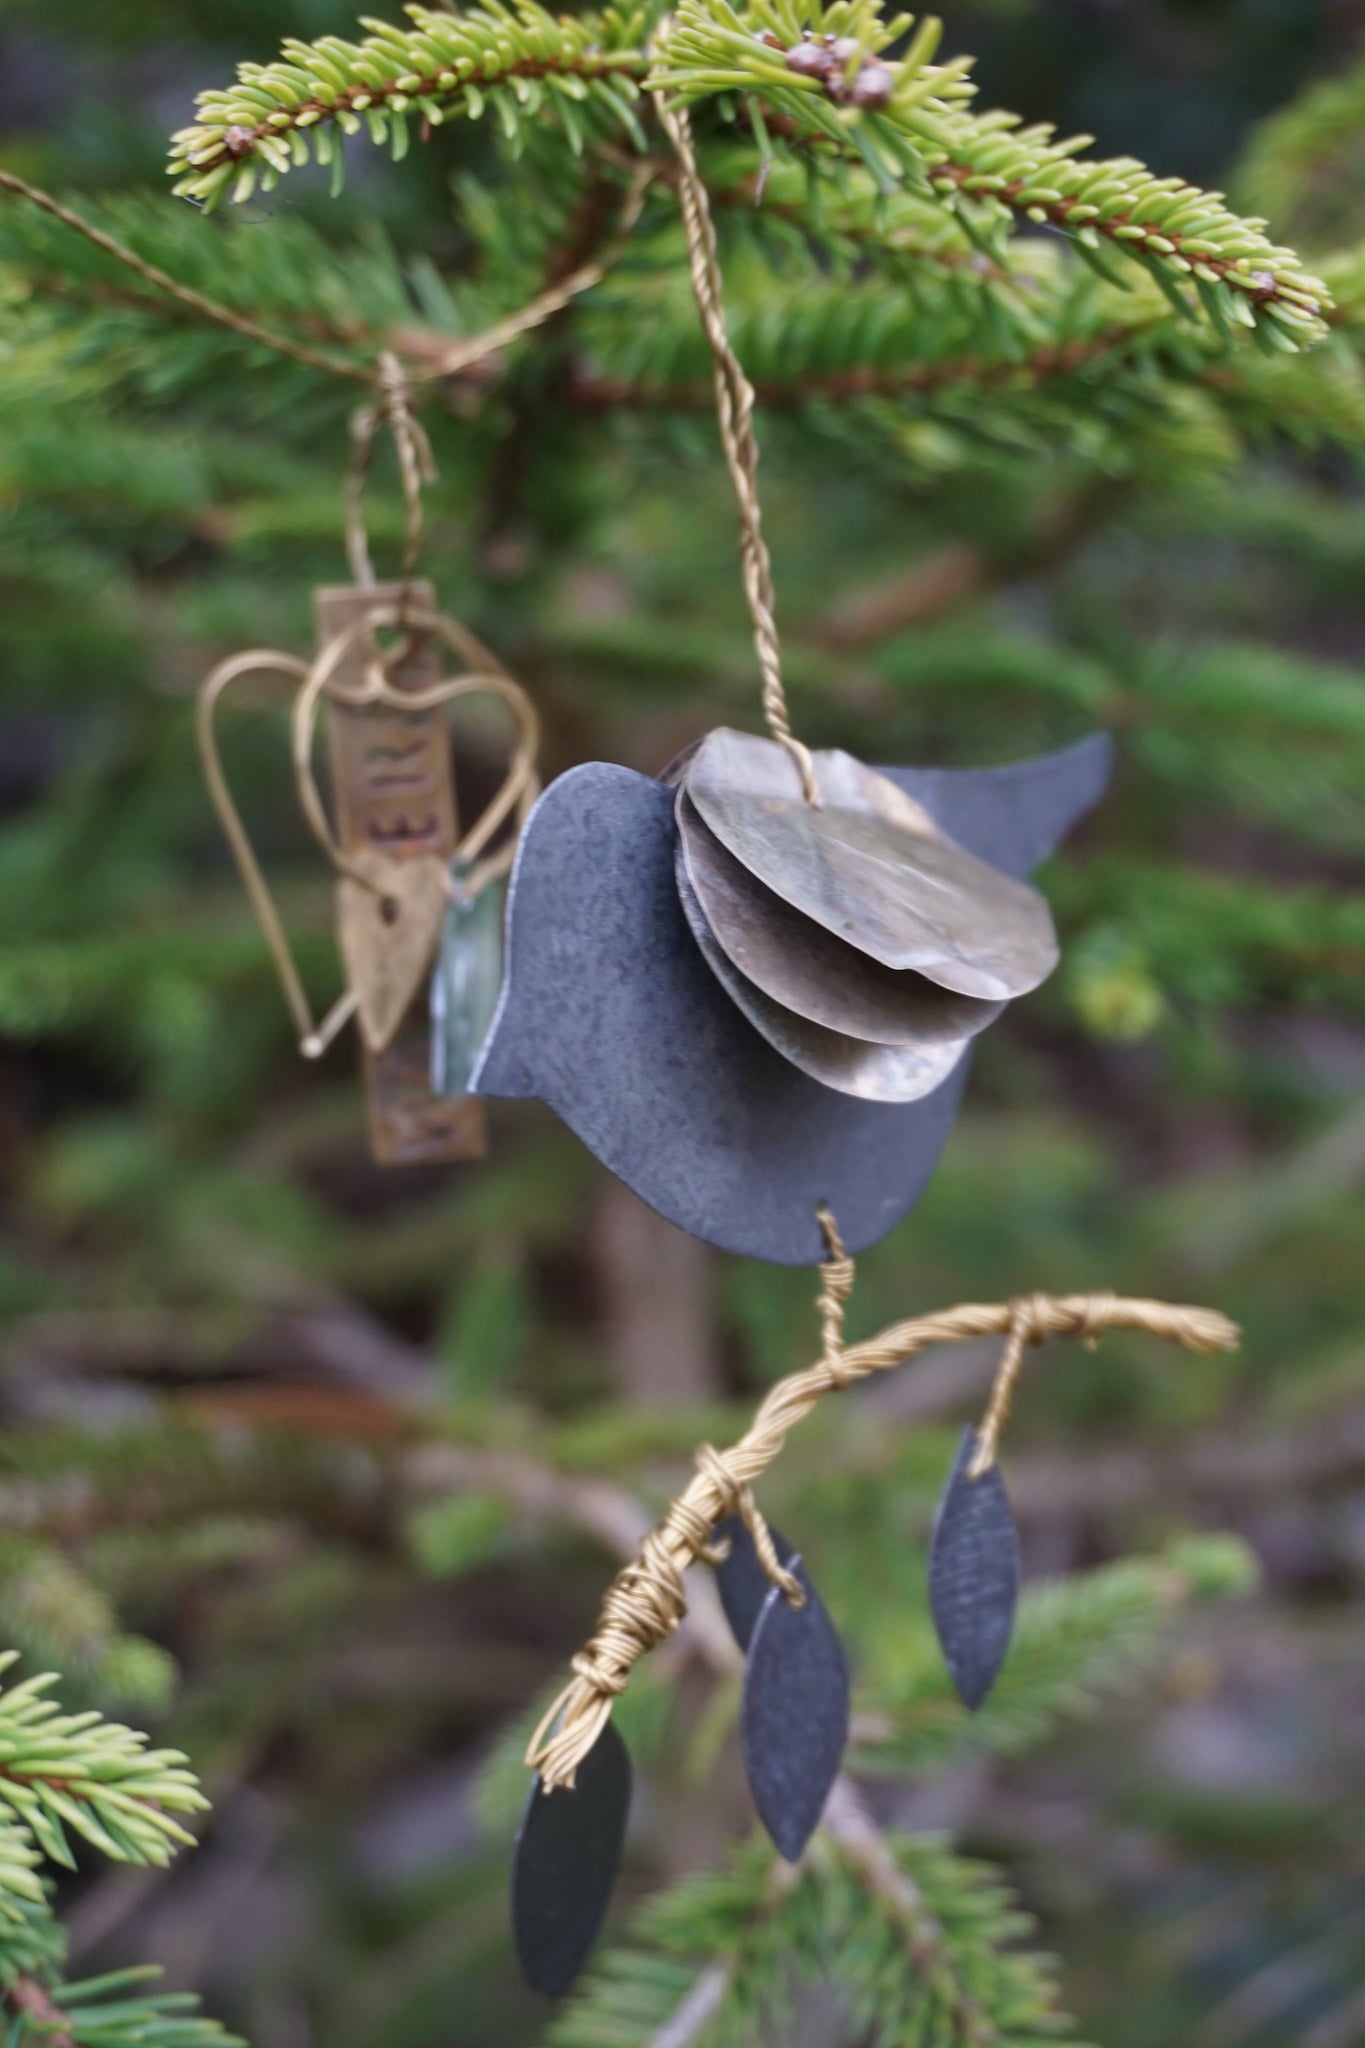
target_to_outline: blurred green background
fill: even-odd
[[[204,1846],[177,1874],[78,1875],[66,1904],[80,1968],[155,1954],[261,2048],[498,2048],[539,2038],[543,2014],[515,1985],[503,1904],[518,1728],[586,1634],[613,1558],[592,1520],[661,1505],[699,1439],[728,1440],[766,1385],[814,1353],[813,1279],[717,1258],[649,1215],[536,1104],[494,1107],[492,1158],[446,1171],[385,1172],[369,1164],[353,1044],[305,1067],[202,791],[192,740],[193,689],[211,661],[243,645],[309,646],[311,587],[338,579],[347,394],[84,283],[81,252],[52,228],[46,259],[0,201],[0,1639],[66,1674],[65,1697],[115,1711],[190,1749],[217,1806]],[[1002,1861],[1064,1961],[1065,1998],[1107,2048],[1365,2041],[1365,899],[1365,411],[1235,445],[1190,426],[1128,462],[1040,428],[1012,449],[964,447],[927,398],[903,444],[885,420],[825,433],[786,413],[765,423],[765,478],[798,727],[808,739],[891,761],[998,761],[1112,725],[1122,748],[1114,796],[1045,876],[1067,949],[1063,970],[984,1041],[958,1133],[921,1208],[862,1264],[852,1331],[958,1300],[1094,1286],[1217,1303],[1247,1325],[1240,1357],[1199,1361],[1117,1341],[1033,1369],[1009,1437],[1007,1468],[1032,1580],[1165,1555],[1135,1598],[1108,1576],[1105,1645],[1072,1688],[1142,1667],[1100,1712],[1032,1744],[1024,1688],[996,1743],[883,1744],[872,1794],[882,1814]],[[710,723],[747,721],[754,687],[725,490],[707,421],[571,414],[549,374],[525,376],[430,419],[441,471],[427,565],[444,599],[535,692],[551,771],[596,756],[654,771]],[[351,302],[429,309],[469,257],[468,209],[509,189],[482,130],[448,128],[398,168],[358,149],[339,202],[305,174],[234,219],[201,217],[162,196],[165,136],[239,59],[355,23],[343,0],[7,0],[0,7],[0,163],[83,203],[160,209],[184,272],[259,277],[321,330],[344,331]],[[948,16],[947,50],[976,50],[983,97],[1264,205],[1244,158],[1262,118],[1358,59],[1359,10],[1298,0],[995,0]],[[937,1486],[992,1370],[984,1348],[851,1395],[782,1461],[764,1502],[805,1548],[877,1702],[929,1685],[922,1552]],[[710,1863],[749,1820],[727,1727],[676,1671],[642,1686],[629,1723],[647,1763],[628,1890]],[[239,735],[231,758],[320,996],[333,984],[328,889],[294,816],[282,727]],[[1272,226],[1315,256],[1365,238],[1365,152],[1348,140]],[[1168,1548],[1216,1530],[1245,1540],[1260,1584],[1222,1547]],[[373,497],[381,544],[400,533],[388,472]],[[461,768],[473,802],[497,772],[475,749]],[[1103,419],[1102,379],[1072,393]],[[810,2044],[850,2038],[815,2015]],[[1187,1614],[1187,1594],[1243,1588]]]

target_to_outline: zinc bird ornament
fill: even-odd
[[[926,1185],[949,1134],[978,1032],[1055,958],[1045,905],[1023,882],[1104,792],[1112,749],[1104,736],[1025,762],[984,770],[892,768],[873,773],[843,755],[814,755],[815,774],[832,785],[829,808],[807,805],[792,758],[772,741],[716,733],[693,758],[705,765],[712,744],[761,768],[757,783],[732,785],[756,809],[778,781],[777,817],[797,834],[810,830],[816,855],[792,873],[766,854],[762,876],[726,847],[742,898],[689,853],[676,813],[697,798],[691,774],[678,788],[611,764],[589,763],[562,775],[540,798],[523,831],[509,887],[506,982],[470,1084],[477,1095],[544,1099],[607,1167],[671,1222],[726,1251],[783,1264],[815,1264],[824,1250],[816,1210],[828,1202],[852,1252],[871,1246],[904,1216]],[[834,800],[844,781],[874,790],[897,822],[875,815],[873,873],[891,876],[913,903],[882,950],[914,955],[921,967],[892,966],[866,948],[868,920],[882,905],[839,878],[837,929],[806,909],[829,837],[862,861],[864,812]],[[942,870],[966,881],[974,922],[942,926]],[[925,968],[972,986],[948,988]],[[904,842],[905,868],[885,859]],[[993,919],[993,890],[1006,909]]]
[[[655,94],[656,113],[674,151],[694,296],[714,360],[721,441],[740,513],[742,570],[761,678],[767,737],[722,728],[707,735],[657,780],[599,762],[573,769],[543,795],[523,831],[509,889],[505,986],[469,1085],[479,1096],[544,1099],[607,1167],[671,1222],[727,1251],[784,1264],[816,1263],[823,1254],[817,1210],[828,1204],[853,1252],[873,1244],[904,1216],[928,1181],[953,1123],[975,1037],[1056,965],[1051,915],[1026,878],[1104,791],[1111,753],[1103,736],[1041,758],[990,770],[872,769],[842,751],[811,752],[793,735],[783,689],[771,567],[760,524],[753,391],[726,336],[716,241],[685,110]]]
[[[1104,791],[1111,753],[1103,737],[1030,761],[989,770],[871,769],[842,751],[811,753],[792,735],[782,690],[770,570],[759,526],[751,391],[724,334],[715,246],[685,114],[656,101],[676,153],[694,289],[716,363],[721,435],[741,511],[743,561],[770,738],[722,729],[707,735],[658,780],[600,762],[570,770],[542,795],[522,832],[508,892],[506,983],[470,1083],[480,1095],[544,1098],[613,1172],[684,1230],[731,1251],[782,1263],[823,1263],[821,1363],[774,1386],[746,1435],[725,1454],[703,1446],[693,1478],[605,1593],[597,1630],[527,1747],[533,1782],[512,1862],[512,1921],[522,1972],[535,1990],[561,1994],[588,1956],[607,1911],[629,1821],[631,1770],[610,1717],[636,1663],[684,1621],[686,1569],[702,1558],[718,1566],[720,1598],[745,1665],[740,1743],[756,1813],[784,1861],[800,1860],[836,1786],[850,1729],[850,1674],[838,1632],[803,1558],[765,1524],[751,1487],[819,1399],[934,1342],[1002,1327],[1012,1332],[1001,1393],[973,1450],[993,1454],[1026,1339],[1123,1318],[1132,1305],[1036,1303],[1026,1327],[1007,1309],[960,1309],[846,1348],[842,1318],[856,1251],[880,1238],[908,1209],[930,1176],[951,1126],[975,1037],[1054,968],[1058,951],[1048,908],[1026,878]],[[960,1688],[983,1698],[1008,1644],[1017,1562],[1008,1515],[980,1513],[1004,1499],[1000,1478],[974,1455],[941,1516],[934,1598],[946,1659]]]

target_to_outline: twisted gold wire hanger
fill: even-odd
[[[706,188],[698,170],[689,112],[684,104],[670,105],[662,90],[653,91],[656,112],[677,158],[679,201],[687,239],[690,278],[701,321],[713,358],[717,412],[723,449],[739,512],[742,575],[762,681],[762,708],[770,733],[795,758],[808,802],[819,802],[811,751],[793,733],[785,696],[771,559],[762,528],[758,480],[758,449],[754,426],[755,392],[729,340],[723,307],[723,287],[715,229]]]

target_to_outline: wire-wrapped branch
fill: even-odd
[[[573,1661],[574,1678],[551,1706],[531,1740],[526,1759],[548,1789],[573,1786],[578,1766],[596,1742],[637,1661],[674,1631],[685,1611],[684,1571],[708,1549],[716,1523],[737,1510],[757,1524],[748,1489],[781,1452],[789,1433],[827,1393],[905,1362],[934,1345],[1027,1330],[1028,1342],[1061,1335],[1089,1342],[1108,1330],[1136,1330],[1198,1353],[1233,1350],[1241,1340],[1238,1326],[1215,1310],[1098,1294],[1028,1298],[1025,1322],[1018,1303],[966,1304],[896,1324],[863,1343],[840,1347],[827,1342],[821,1361],[779,1382],[765,1397],[747,1433],[726,1452],[702,1447],[690,1483],[644,1540],[638,1558],[617,1575],[604,1600],[595,1636]]]

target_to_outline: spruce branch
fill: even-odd
[[[983,1748],[995,1755],[1016,1755],[1037,1746],[1063,1724],[1091,1716],[1122,1687],[1132,1685],[1163,1653],[1181,1616],[1197,1603],[1247,1591],[1254,1582],[1254,1563],[1246,1549],[1232,1538],[1181,1538],[1159,1557],[1123,1559],[1085,1574],[1031,1586],[1024,1594],[1010,1655],[989,1701],[976,1716],[967,1717],[954,1693],[928,1627],[923,1630],[920,1655],[891,1699],[872,1702],[860,1718],[857,1768],[880,1773],[942,1769],[966,1751]]]
[[[924,61],[935,39],[923,31],[901,63],[889,66],[893,80],[885,108],[871,112],[831,103],[822,79],[794,74],[770,43],[797,45],[806,27],[859,41],[869,55],[878,55],[905,23],[884,21],[872,0],[839,0],[811,23],[795,0],[740,13],[724,0],[681,0],[668,41],[664,68],[651,82],[691,99],[729,90],[752,95],[800,141],[863,161],[889,190],[905,179],[970,220],[978,212],[986,223],[1005,216],[1062,229],[1103,275],[1110,275],[1106,253],[1138,263],[1193,317],[1201,311],[1227,339],[1238,325],[1256,332],[1266,348],[1292,350],[1320,337],[1329,303],[1325,285],[1308,274],[1294,253],[1270,242],[1259,219],[1240,219],[1221,199],[1175,178],[1158,179],[1134,159],[1081,161],[1091,137],[1057,138],[1047,123],[1021,128],[1017,116],[1001,111],[978,114],[960,105],[966,89],[962,66],[933,67]]]
[[[428,131],[456,113],[475,120],[491,108],[511,138],[522,118],[544,114],[561,128],[576,152],[592,134],[640,136],[632,106],[648,66],[643,50],[632,43],[644,26],[643,15],[553,16],[530,0],[517,0],[514,9],[492,4],[458,14],[411,5],[409,30],[367,20],[370,35],[359,44],[328,36],[311,45],[290,38],[280,62],[241,65],[236,87],[201,95],[198,121],[174,137],[171,163],[178,193],[211,207],[228,193],[239,201],[314,157],[341,175],[344,139],[366,129],[373,143],[390,145],[396,161],[407,152],[413,117]]]
[[[751,2048],[754,2040],[788,2031],[801,1989],[827,1975],[844,1995],[859,2039],[880,2048],[912,2040],[934,2042],[937,2048],[1061,2048],[1073,2035],[1057,2007],[1052,1964],[1017,1946],[1031,1926],[993,1874],[933,1842],[884,1837],[842,1786],[832,1800],[834,1823],[802,1866],[794,1870],[757,1843],[744,1847],[718,1872],[681,1881],[637,1914],[630,1946],[607,1952],[550,2030],[551,2048]]]
[[[243,2048],[243,2044],[202,2013],[195,1995],[151,1989],[161,1971],[144,1965],[76,1983],[63,1981],[66,1937],[52,1910],[42,1861],[72,1866],[70,1836],[76,1835],[116,1861],[161,1867],[177,1845],[192,1840],[170,1816],[207,1808],[196,1781],[178,1752],[147,1750],[145,1737],[91,1713],[66,1715],[45,1694],[54,1681],[49,1673],[0,1690],[0,2010],[9,2019],[3,2035],[8,2048]],[[0,1654],[0,1673],[13,1667],[15,1653]]]
[[[29,1536],[0,1534],[0,1636],[31,1664],[49,1662],[62,1666],[67,1697],[85,1703],[159,1708],[164,1705],[175,1683],[175,1664],[160,1646],[123,1632],[112,1602],[64,1550]]]
[[[1226,343],[1249,329],[1267,350],[1291,352],[1321,337],[1330,304],[1326,288],[1291,252],[1270,242],[1259,219],[1239,219],[1221,199],[1175,178],[1157,178],[1135,160],[1084,161],[1090,137],[1057,139],[1048,125],[1023,126],[1008,112],[971,112],[967,58],[935,63],[939,24],[924,22],[899,60],[883,61],[886,49],[911,24],[882,16],[874,0],[836,0],[823,10],[784,0],[740,12],[724,0],[682,0],[657,65],[642,42],[645,18],[615,13],[557,21],[529,0],[513,9],[476,8],[461,16],[409,7],[410,30],[372,22],[364,43],[290,41],[277,64],[242,66],[237,87],[201,96],[200,120],[174,138],[172,160],[178,191],[207,205],[269,185],[315,154],[341,174],[343,138],[367,125],[373,140],[406,151],[410,115],[428,130],[458,112],[477,118],[491,106],[514,147],[542,114],[563,130],[572,146],[645,147],[634,103],[646,87],[697,100],[737,95],[761,120],[766,143],[807,150],[812,166],[856,164],[887,193],[907,186],[981,243],[1005,222],[1058,228],[1104,277],[1122,257],[1153,276],[1182,316],[1209,322]],[[850,92],[786,61],[813,34],[853,45],[887,82],[874,105],[849,104]]]
[[[1158,986],[1175,1002],[1195,1010],[1236,1009],[1264,1000],[1331,1000],[1358,1015],[1365,1000],[1365,903],[1328,887],[1275,888],[1255,879],[1197,871],[1180,862],[1103,855],[1080,868],[1059,871],[1054,890],[1063,913],[1114,923],[1138,948]],[[1073,994],[1082,1000],[1084,987],[1073,982]]]
[[[161,1977],[156,1966],[135,1967],[71,1985],[19,1971],[0,1986],[0,2002],[17,2024],[6,2037],[8,2048],[246,2048],[244,2043],[201,2012],[194,1994],[160,1992],[141,1988]]]
[[[166,1865],[177,1848],[194,1840],[174,1816],[202,1812],[208,1804],[179,1751],[148,1749],[146,1737],[130,1728],[104,1721],[97,1713],[64,1714],[56,1702],[44,1696],[57,1679],[50,1673],[29,1678],[0,1692],[0,1810],[27,1828],[44,1854],[61,1865],[74,1866],[70,1836],[78,1836],[116,1861]],[[17,1662],[17,1652],[0,1654],[0,1673]]]

